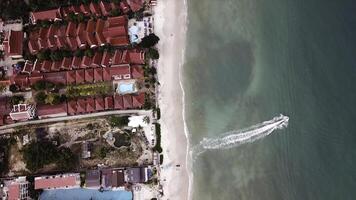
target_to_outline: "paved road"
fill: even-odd
[[[151,116],[151,110],[113,110],[115,111],[110,111],[93,113],[80,115],[68,116],[63,117],[51,118],[37,120],[21,122],[16,123],[8,125],[0,126],[0,134],[5,133],[11,132],[13,128],[15,128],[21,126],[32,125],[46,123],[52,123],[56,122],[73,120],[89,118],[106,116],[111,115],[128,115],[126,114],[146,115]]]

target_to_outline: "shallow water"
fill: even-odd
[[[186,94],[186,117],[192,145],[198,144],[205,137],[216,137],[228,131],[245,128],[269,119],[281,113],[290,117],[288,129],[279,130],[262,140],[225,150],[210,150],[204,153],[193,163],[194,183],[193,199],[274,199],[354,199],[356,195],[356,130],[356,110],[354,106],[356,99],[356,41],[356,2],[349,0],[332,1],[312,0],[272,0],[268,1],[246,0],[229,0],[211,1],[188,0],[188,28],[184,72],[184,87]]]

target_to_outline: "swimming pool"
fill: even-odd
[[[135,91],[135,84],[133,83],[122,83],[118,85],[117,92],[121,94],[132,93],[136,92]]]
[[[64,189],[48,190],[44,190],[40,196],[39,200],[64,200],[62,199],[69,200],[87,200],[91,199],[96,200],[132,200],[133,197],[132,192],[127,191],[123,190],[107,191],[101,192],[96,189],[90,189],[76,188],[74,189]]]

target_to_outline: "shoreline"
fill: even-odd
[[[189,160],[189,138],[186,125],[184,120],[185,116],[184,101],[184,93],[182,81],[182,67],[184,63],[185,42],[187,10],[186,0],[182,1],[166,0],[168,1],[159,1],[155,9],[155,33],[161,38],[157,46],[160,53],[160,58],[158,61],[158,77],[160,84],[158,95],[158,99],[162,115],[161,122],[163,157],[163,163],[161,166],[161,183],[163,187],[163,191],[164,195],[162,199],[172,200],[174,199],[183,200],[190,199],[192,175],[190,171]]]

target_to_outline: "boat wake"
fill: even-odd
[[[207,150],[220,149],[227,149],[239,146],[246,143],[250,143],[263,138],[278,129],[282,129],[288,126],[289,117],[282,115],[275,117],[271,120],[260,123],[252,126],[245,129],[230,131],[225,133],[218,137],[214,138],[204,138],[198,145],[193,148],[191,152],[193,157],[196,157],[201,154]]]

